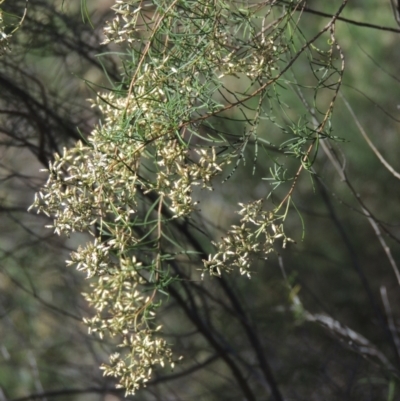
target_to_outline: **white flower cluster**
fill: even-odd
[[[255,259],[266,259],[270,253],[275,252],[274,245],[277,239],[282,239],[284,248],[288,242],[293,242],[293,240],[287,237],[283,230],[283,225],[275,223],[282,218],[275,212],[262,210],[263,204],[263,199],[245,204],[238,204],[243,208],[238,212],[242,217],[240,226],[233,225],[224,238],[219,242],[215,244],[217,251],[214,255],[209,255],[209,259],[203,261],[205,268],[210,274],[220,276],[223,272],[229,272],[237,267],[242,275],[247,275],[250,279],[251,273],[251,266]]]
[[[166,362],[173,367],[172,352],[165,340],[156,335],[162,326],[151,329],[147,323],[148,319],[154,317],[155,303],[151,296],[144,297],[143,293],[146,288],[146,280],[140,276],[142,266],[134,257],[130,259],[121,259],[119,267],[108,261],[107,274],[103,274],[99,277],[97,282],[92,284],[92,292],[83,295],[96,310],[96,315],[92,318],[85,320],[90,332],[98,333],[102,339],[105,334],[112,337],[123,336],[119,346],[123,350],[119,353],[115,353],[110,356],[110,365],[103,365],[104,374],[120,378],[119,387],[125,388],[127,394],[133,394],[140,386],[145,384],[151,376],[153,367],[159,365],[164,366]],[[82,252],[78,251],[73,258],[74,263],[78,261],[82,269],[90,268],[82,258]],[[104,255],[100,249],[100,254]]]

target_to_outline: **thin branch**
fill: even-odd
[[[380,30],[383,31],[387,31],[396,33],[400,33],[400,29],[368,23],[354,20],[339,16],[336,19],[339,21],[345,22],[357,26]],[[326,18],[332,18],[334,15],[327,13],[304,6],[301,11],[312,14],[320,16]],[[292,6],[292,3],[286,2],[288,1],[281,0],[280,3],[286,6]]]
[[[389,246],[387,245],[385,240],[382,235],[379,225],[369,211],[365,207],[361,206],[364,213],[367,217],[369,222],[373,229],[386,255],[391,265],[397,279],[399,286],[400,284],[400,273],[397,264],[394,259]]]
[[[306,311],[305,312],[305,319],[311,322],[315,322],[330,330],[330,332],[345,339],[350,348],[364,355],[368,355],[376,358],[390,371],[398,375],[398,371],[393,366],[383,353],[379,350],[367,339],[359,333],[351,329],[347,326],[334,319],[329,316],[322,314],[312,314]]]
[[[38,301],[39,303],[43,305],[47,308],[62,315],[73,319],[80,322],[82,321],[82,317],[75,315],[52,304],[47,302],[40,297],[36,292],[32,291],[31,291],[26,288],[20,283],[10,274],[7,271],[4,267],[0,266],[3,272],[10,280],[13,284],[24,292],[28,294]]]
[[[237,319],[240,321],[247,336],[254,349],[256,356],[265,379],[270,387],[272,393],[276,401],[283,401],[283,397],[281,393],[277,382],[265,356],[265,352],[254,327],[251,327],[249,320],[245,312],[235,294],[232,290],[231,287],[223,277],[218,277],[218,282],[230,300],[234,309],[237,311]]]
[[[381,286],[380,289],[382,300],[385,310],[388,321],[388,325],[393,337],[393,339],[397,349],[397,353],[400,358],[400,338],[399,338],[397,329],[396,329],[390,304],[387,294],[387,291],[385,286]]]
[[[237,365],[229,355],[226,349],[220,344],[199,315],[195,307],[193,299],[189,299],[189,304],[179,293],[174,287],[170,286],[169,291],[170,293],[179,304],[189,319],[199,330],[224,361],[231,371],[233,376],[237,382],[242,391],[244,396],[247,401],[256,401],[256,398],[247,381]],[[188,289],[184,281],[183,286],[188,294]]]
[[[352,108],[342,93],[339,94],[357,126],[361,134],[371,149],[380,161],[390,173],[391,173],[398,179],[400,179],[400,173],[394,170],[394,169],[386,160],[372,142],[368,136],[354,112]]]

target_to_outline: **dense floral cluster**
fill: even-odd
[[[238,212],[242,217],[240,226],[233,225],[224,238],[218,243],[214,244],[217,249],[217,253],[209,256],[209,259],[204,261],[205,268],[213,275],[220,275],[223,271],[228,272],[237,267],[241,274],[250,277],[252,262],[258,258],[267,258],[268,254],[274,252],[274,245],[277,239],[282,239],[284,248],[287,242],[294,241],[284,235],[283,224],[276,224],[280,218],[275,212],[262,210],[263,199],[257,201],[239,205],[243,208]]]
[[[83,295],[96,310],[96,315],[92,318],[85,320],[89,327],[90,332],[99,334],[102,339],[105,334],[112,336],[123,336],[120,344],[121,352],[112,354],[110,358],[110,365],[103,365],[104,374],[120,378],[120,387],[125,388],[127,393],[134,393],[141,385],[146,383],[151,376],[153,366],[158,365],[164,366],[167,361],[173,368],[172,353],[165,340],[156,336],[161,326],[151,329],[147,323],[148,317],[152,318],[154,314],[155,304],[150,296],[145,297],[143,294],[146,287],[146,281],[140,274],[142,266],[134,257],[129,260],[121,259],[118,267],[109,260],[107,262],[107,273],[100,276],[98,282],[92,284],[92,292]],[[82,256],[85,252],[81,250],[73,254],[72,262],[78,262],[78,266],[83,269],[87,268],[86,261],[82,261]]]

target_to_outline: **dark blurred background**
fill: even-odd
[[[396,23],[389,0],[352,0],[341,15],[349,20],[336,22],[336,35],[345,57],[345,71],[341,91],[332,118],[332,134],[340,138],[331,151],[343,164],[347,179],[343,179],[322,147],[314,167],[316,176],[303,174],[292,197],[298,210],[290,210],[285,222],[286,234],[297,241],[256,267],[251,280],[236,274],[200,281],[196,264],[184,268],[185,275],[193,279],[175,287],[163,313],[164,332],[177,354],[185,356],[172,373],[169,369],[155,374],[153,381],[134,397],[138,400],[270,400],[275,399],[296,400],[400,400],[399,283],[395,271],[400,254],[400,187],[399,183],[400,105],[400,30]],[[103,377],[99,367],[114,350],[112,342],[89,336],[81,318],[92,314],[81,295],[89,283],[81,274],[64,266],[70,252],[90,239],[82,233],[69,238],[58,237],[43,226],[52,223],[45,216],[27,212],[35,193],[47,180],[45,169],[55,153],[89,135],[101,116],[86,100],[119,79],[120,69],[116,48],[101,46],[103,22],[112,18],[111,1],[69,1],[31,0],[23,26],[14,35],[11,42],[12,50],[0,59],[0,400],[119,400],[125,392],[115,389],[115,380]],[[259,152],[254,176],[251,163],[234,174],[225,184],[215,183],[216,191],[198,194],[204,212],[197,217],[197,224],[217,240],[237,218],[237,203],[266,196],[270,189],[265,178],[272,163]],[[310,12],[315,9],[332,15],[342,2],[336,0],[331,2],[309,1],[299,23],[304,37],[310,37],[324,27],[329,18]],[[281,92],[281,99],[289,105],[292,118],[309,113],[293,90]],[[305,56],[296,62],[293,71],[299,82],[315,84]],[[23,15],[25,0],[7,1],[0,6],[10,13]],[[262,138],[274,141],[282,134],[266,122]],[[185,309],[185,299],[196,299],[194,310]],[[321,90],[318,100],[323,103],[330,96]],[[368,135],[376,149],[374,153],[361,131]],[[377,156],[378,151],[390,166],[384,166]],[[312,104],[314,90],[304,94]],[[186,227],[182,227],[182,234],[195,235]],[[239,372],[235,377],[232,366],[236,366]],[[248,385],[254,398],[245,391]]]

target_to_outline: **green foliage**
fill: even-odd
[[[122,78],[107,92],[99,94],[93,106],[100,108],[103,118],[85,144],[81,142],[57,156],[50,166],[48,183],[36,197],[34,207],[54,218],[55,233],[89,232],[95,239],[72,254],[70,264],[74,264],[91,279],[91,291],[84,295],[95,310],[95,317],[86,319],[90,332],[117,338],[122,352],[111,355],[109,365],[102,366],[106,375],[118,377],[128,395],[150,380],[154,366],[175,365],[171,349],[163,337],[157,314],[171,281],[170,265],[189,255],[191,250],[176,240],[177,221],[190,221],[198,211],[195,187],[213,191],[215,182],[227,182],[236,171],[244,166],[249,147],[253,147],[253,161],[255,167],[259,146],[271,162],[270,171],[274,189],[286,184],[281,201],[264,211],[265,198],[239,204],[240,225],[233,225],[219,243],[213,242],[215,251],[204,263],[204,271],[216,276],[235,269],[250,277],[254,261],[266,259],[283,242],[283,247],[290,240],[284,233],[284,223],[299,176],[304,171],[311,172],[320,141],[330,137],[329,122],[342,74],[341,51],[335,40],[334,27],[336,16],[313,38],[305,39],[298,30],[294,15],[301,3],[293,0],[284,8],[272,2],[250,4],[246,2],[173,0],[150,3],[139,1],[117,1],[113,9],[117,16],[104,28],[105,43],[118,43],[125,53],[121,54]],[[333,94],[320,105],[314,96],[314,105],[321,122],[316,121],[315,111],[306,119],[290,115],[290,109],[281,99],[281,91],[300,87],[290,70],[300,56],[305,56],[319,67],[314,70],[316,93],[326,88]],[[282,134],[282,141],[275,144],[264,134],[266,123],[273,123]],[[241,127],[242,134],[233,133],[228,128],[231,122]],[[326,50],[313,44],[325,34]],[[311,108],[300,91],[305,107]],[[83,15],[87,16],[87,10],[83,3]],[[275,157],[269,148],[283,157]]]

